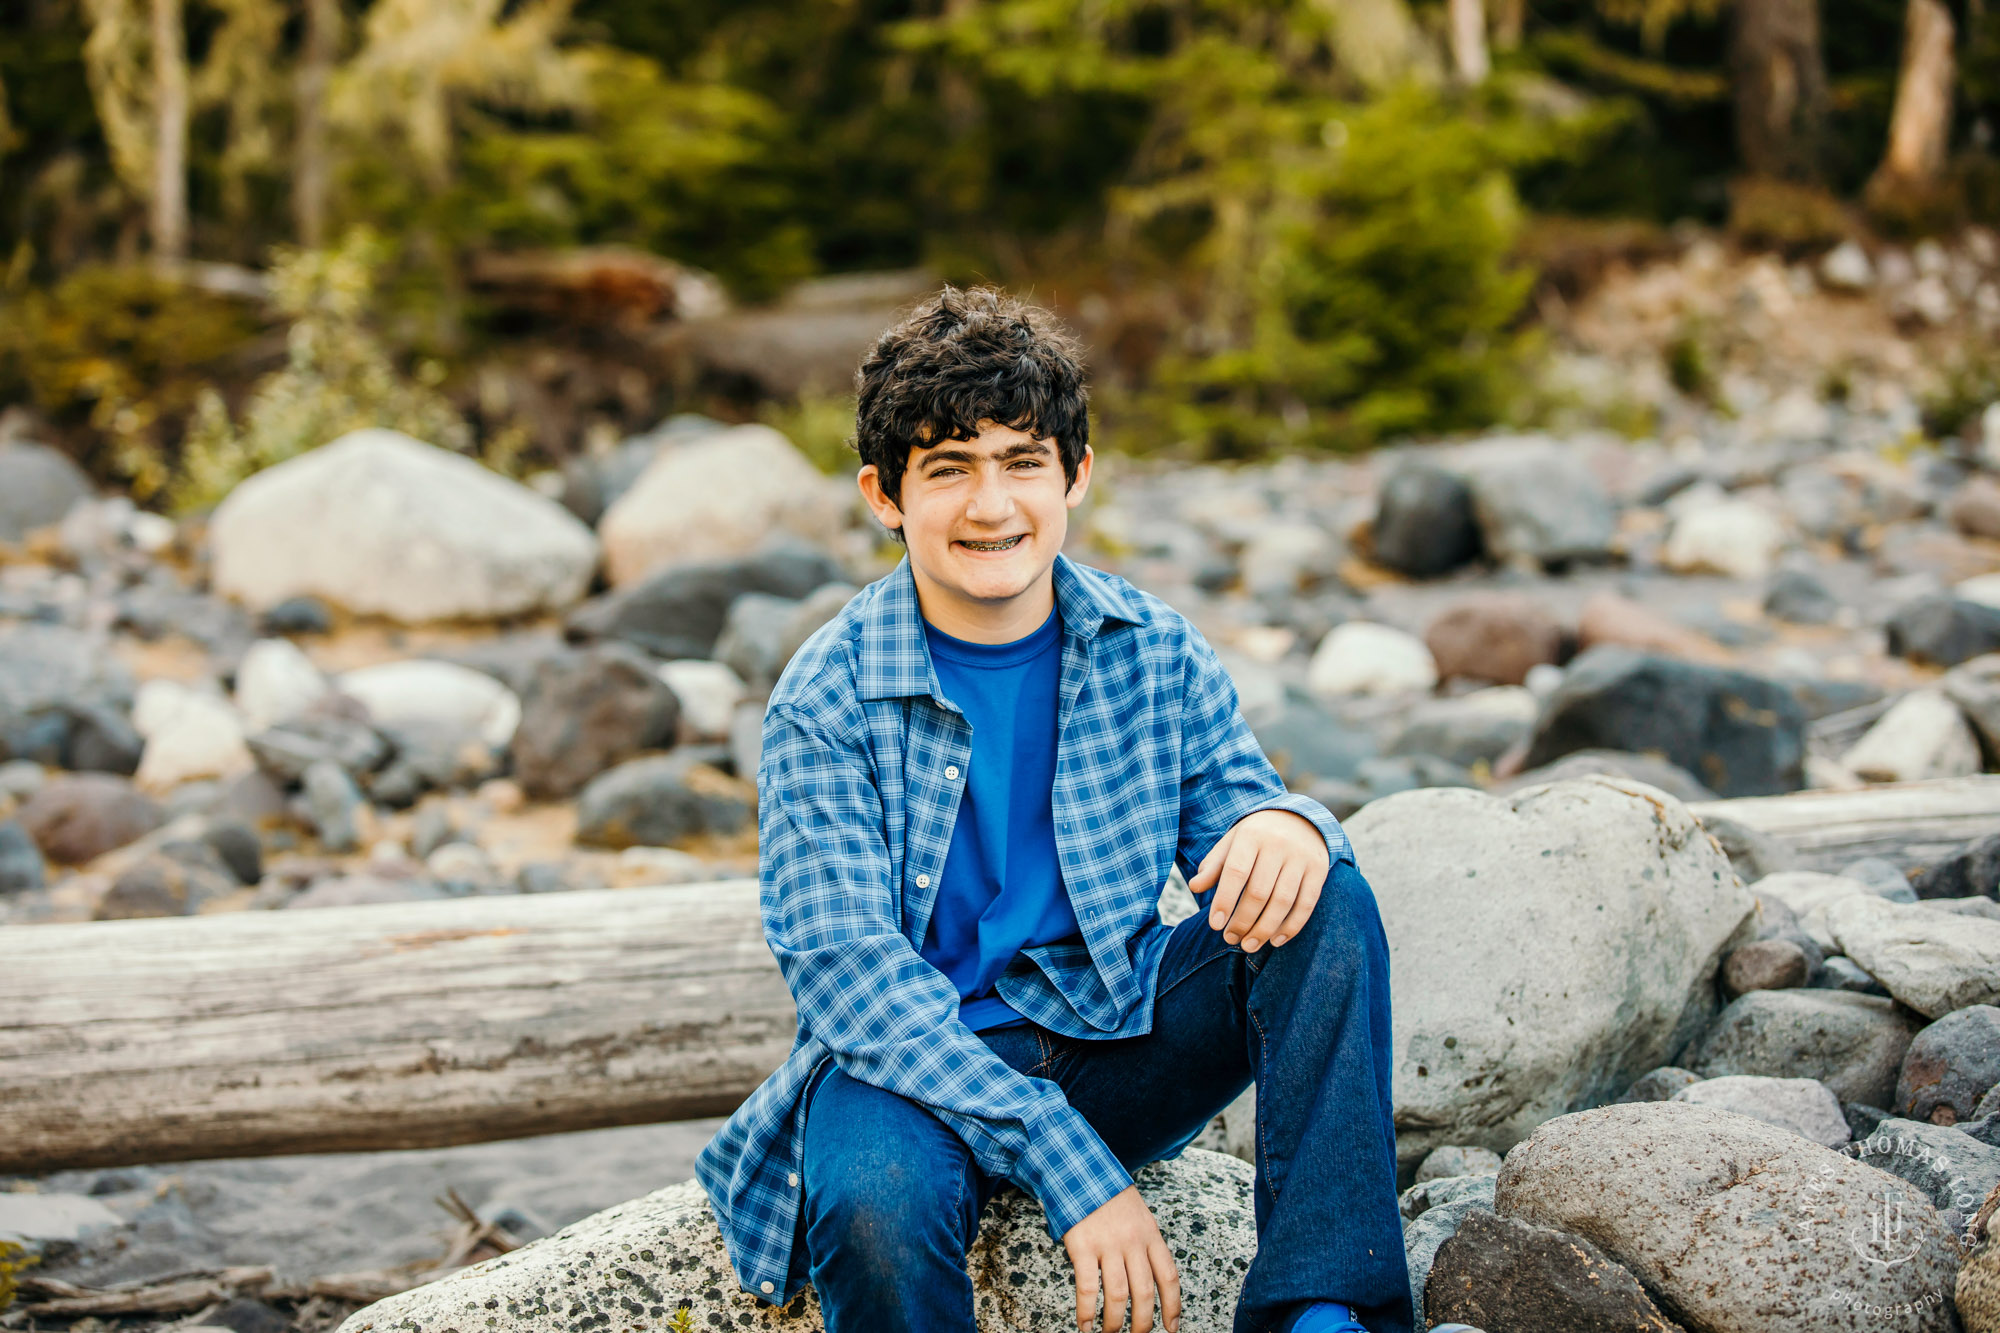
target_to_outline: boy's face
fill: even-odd
[[[985,620],[1035,591],[1046,580],[1066,537],[1068,511],[1082,502],[1088,486],[1092,457],[1087,448],[1073,485],[1066,480],[1055,440],[982,419],[977,438],[911,449],[898,498],[892,501],[882,489],[877,468],[866,464],[858,476],[861,489],[878,521],[903,531],[914,573],[927,600],[940,597],[958,613]]]

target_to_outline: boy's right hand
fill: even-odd
[[[1128,1301],[1132,1311],[1132,1333],[1151,1333],[1156,1290],[1164,1326],[1168,1333],[1177,1333],[1181,1306],[1178,1268],[1136,1186],[1129,1186],[1065,1232],[1063,1242],[1075,1269],[1077,1327],[1087,1333],[1095,1315],[1099,1291],[1104,1294],[1103,1333],[1115,1333],[1124,1328]]]

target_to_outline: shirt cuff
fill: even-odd
[[[1337,820],[1323,804],[1303,794],[1287,792],[1259,805],[1249,813],[1270,809],[1290,811],[1311,821],[1320,832],[1328,847],[1329,867],[1353,859],[1351,844]]]
[[[1059,1244],[1066,1232],[1133,1183],[1125,1168],[1080,1113],[1066,1105],[1031,1126],[1028,1149],[1017,1158],[1011,1179],[1042,1203],[1050,1237]]]

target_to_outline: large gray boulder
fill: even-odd
[[[561,506],[467,458],[386,429],[358,430],[243,481],[216,509],[209,528],[215,589],[261,611],[297,595],[314,595],[352,611],[407,622],[498,619],[561,609],[582,597],[598,560],[596,536]]]
[[[687,1307],[693,1328],[817,1330],[823,1327],[816,1297],[809,1286],[781,1310],[741,1292],[702,1188],[691,1180],[594,1215],[546,1239],[368,1307],[341,1324],[339,1333],[545,1333],[555,1329],[664,1328],[678,1307]],[[1173,1161],[1152,1164],[1136,1173],[1136,1181],[1181,1269],[1183,1333],[1220,1333],[1231,1328],[1243,1274],[1256,1249],[1251,1165],[1220,1154],[1190,1148]],[[976,1317],[982,1333],[1075,1326],[1075,1295],[1070,1263],[1063,1249],[1049,1238],[1042,1209],[1032,1196],[1009,1188],[988,1204],[966,1266],[974,1281]]]
[[[1485,440],[1459,453],[1486,551],[1498,561],[1530,561],[1549,566],[1608,556],[1616,526],[1616,512],[1604,488],[1590,470],[1582,454],[1562,447],[1542,436]]]
[[[1846,1147],[1848,1156],[1896,1176],[1920,1189],[1955,1228],[1964,1228],[1984,1200],[2000,1186],[2000,1151],[1955,1128],[1893,1117],[1882,1120],[1872,1133]]]
[[[1842,1101],[1887,1108],[1893,1101],[1899,1070],[1919,1026],[1890,999],[1835,990],[1800,990],[1747,992],[1725,1008],[1688,1057],[1687,1066],[1705,1078],[1748,1075],[1811,1079],[1824,1083]]]
[[[1837,901],[1827,909],[1828,925],[1841,951],[1878,980],[1896,998],[1931,1019],[1970,1005],[2000,1003],[2000,921],[1938,911],[1925,906],[1899,904],[1871,896],[1857,896]]]
[[[1374,888],[1390,947],[1395,1040],[1393,1080],[1399,1164],[1411,1170],[1435,1147],[1461,1143],[1504,1152],[1549,1117],[1618,1096],[1638,1075],[1668,1062],[1717,1011],[1715,980],[1722,955],[1753,932],[1752,899],[1686,807],[1654,788],[1604,776],[1492,797],[1471,789],[1441,788],[1402,793],[1371,803],[1346,824],[1360,866]]]
[[[1581,1235],[1634,1275],[1667,1314],[1693,1333],[1766,1333],[1779,1328],[1807,1333],[1879,1333],[1883,1306],[1897,1311],[1898,1327],[1918,1333],[1959,1333],[1949,1298],[1961,1255],[1953,1230],[1916,1186],[1780,1128],[1713,1108],[1676,1102],[1609,1105],[1552,1120],[1509,1154],[1497,1181],[1495,1213]]]
[[[1496,1174],[1474,1174],[1421,1181],[1403,1192],[1398,1203],[1405,1220],[1404,1239],[1416,1328],[1428,1327],[1425,1296],[1428,1279],[1438,1252],[1473,1212],[1492,1212]]]

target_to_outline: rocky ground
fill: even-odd
[[[1069,548],[1185,611],[1222,651],[1253,729],[1288,780],[1347,818],[1396,949],[1397,1097],[1412,1263],[1434,1311],[1489,1328],[1755,1328],[1752,1262],[1727,1279],[1678,1271],[1663,1245],[1755,1247],[1699,1208],[1716,1142],[1768,1165],[1769,1209],[1789,1207],[1831,1161],[1904,1182],[1925,1257],[1854,1300],[1911,1305],[1911,1327],[1996,1329],[1992,1275],[1951,1288],[2000,1165],[2000,832],[1942,860],[1796,864],[1737,840],[1726,859],[1678,802],[2000,772],[2000,404],[1944,444],[1925,441],[1891,353],[1854,368],[1838,401],[1804,371],[1817,353],[1774,343],[1764,381],[1736,369],[1720,404],[1671,389],[1626,336],[1648,291],[1681,315],[1702,303],[1659,274],[1637,278],[1573,365],[1655,405],[1660,432],[1641,440],[1590,430],[1402,445],[1362,458],[1222,468],[1107,457]],[[379,431],[348,437],[245,482],[204,522],[175,523],[96,492],[58,456],[16,435],[0,459],[0,923],[14,925],[615,887],[753,874],[760,701],[802,640],[894,561],[851,494],[767,428],[683,418],[524,487],[432,446]],[[452,1224],[429,1200],[447,1184],[527,1238],[682,1175],[706,1127],[683,1126],[428,1154],[205,1164],[0,1182],[0,1230],[44,1236],[44,1274],[90,1286],[252,1261],[307,1275],[439,1258]],[[1986,319],[1984,277],[1942,254],[1731,272],[1753,301],[1829,308],[1883,284],[1877,346],[1951,318]],[[1871,1262],[1798,1235],[1785,1281],[1840,1289]],[[326,1327],[354,1304],[211,1311],[211,1328]],[[1610,1306],[1565,1313],[1503,1301],[1521,1282],[1571,1292],[1586,1274]],[[1902,1327],[1818,1307],[1793,1328]],[[1632,1188],[1616,1205],[1569,1181],[1624,1172]],[[1640,1164],[1619,1145],[1666,1144]]]

